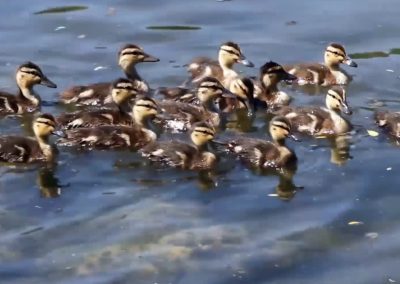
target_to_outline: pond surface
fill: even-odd
[[[21,0],[0,2],[0,89],[15,90],[14,73],[17,66],[28,59],[38,63],[50,79],[57,83],[59,92],[70,85],[111,80],[122,75],[116,63],[116,51],[125,43],[137,43],[162,60],[158,63],[140,64],[139,71],[152,87],[179,85],[186,77],[184,64],[197,54],[216,57],[218,45],[229,40],[239,42],[246,56],[259,66],[270,58],[283,64],[303,60],[321,61],[324,47],[331,41],[343,43],[356,60],[360,68],[349,70],[355,77],[348,89],[348,100],[354,111],[351,119],[358,131],[352,136],[348,160],[337,154],[328,141],[306,139],[290,146],[295,149],[300,161],[293,182],[305,189],[292,193],[291,182],[273,175],[255,173],[232,161],[225,163],[210,175],[167,169],[155,169],[145,164],[137,154],[129,152],[92,152],[62,151],[55,171],[40,167],[16,168],[0,167],[0,283],[240,283],[352,283],[400,283],[400,191],[400,149],[380,132],[378,137],[370,137],[365,129],[376,130],[372,117],[376,100],[391,109],[400,109],[400,66],[399,53],[400,7],[398,0],[330,1],[291,1],[237,0],[220,2],[212,0],[192,1],[119,0],[115,1],[36,1]],[[294,105],[323,104],[326,89],[313,90],[284,87],[295,98]],[[30,117],[0,119],[1,133],[30,133]],[[259,113],[248,135],[264,137],[267,123],[265,115]],[[38,86],[37,90],[46,102],[57,101],[57,91]],[[42,111],[57,114],[66,110],[48,103]],[[75,5],[70,11],[54,10],[49,13],[40,11],[64,5]],[[237,67],[248,75],[258,74],[257,68]]]

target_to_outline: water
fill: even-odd
[[[2,89],[15,90],[13,76],[16,66],[27,60],[36,61],[61,90],[73,84],[111,80],[122,74],[116,65],[116,50],[125,43],[131,42],[143,46],[145,50],[161,59],[160,63],[140,65],[139,71],[153,87],[178,85],[185,79],[185,71],[181,66],[197,55],[216,56],[218,44],[228,40],[240,42],[245,55],[259,66],[269,58],[285,64],[300,60],[321,61],[323,48],[331,41],[342,42],[360,66],[349,71],[356,76],[348,89],[349,102],[354,111],[351,121],[358,126],[358,132],[351,139],[350,153],[352,159],[333,162],[330,145],[327,141],[306,139],[301,143],[291,144],[299,158],[298,170],[293,179],[294,184],[305,187],[296,193],[287,191],[289,182],[276,176],[255,173],[230,160],[210,176],[170,169],[155,169],[145,164],[135,153],[62,151],[56,170],[37,167],[0,168],[0,283],[208,283],[392,283],[400,281],[400,266],[398,191],[400,165],[397,146],[381,134],[376,138],[370,137],[363,128],[376,130],[372,120],[374,100],[383,101],[387,108],[400,110],[398,39],[400,6],[396,0],[372,1],[261,1],[147,1],[80,1],[72,4],[89,8],[63,13],[35,13],[54,6],[73,5],[68,1],[20,1],[0,3],[1,42],[0,61],[0,84]],[[285,88],[295,99],[294,104],[323,104],[325,90],[300,90]],[[0,121],[1,132],[29,134],[31,117],[7,118]],[[253,126],[258,130],[248,134],[263,137],[267,121],[260,113]],[[57,93],[52,89],[37,87],[42,97],[47,102],[57,101]],[[42,110],[56,114],[65,110],[60,107],[46,106]],[[248,74],[257,74],[257,69],[239,68]],[[176,26],[171,29],[160,29],[156,26]],[[99,65],[106,68],[94,71]]]

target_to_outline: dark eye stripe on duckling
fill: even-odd
[[[132,84],[130,83],[118,83],[115,87],[115,88],[127,90],[132,90],[134,89]]]
[[[238,57],[242,56],[241,55],[241,52],[237,50],[224,46],[220,49],[230,54],[235,55]]]
[[[325,50],[330,53],[335,54],[335,55],[345,57],[345,54],[341,52],[332,50],[328,48]]]
[[[39,123],[44,124],[51,127],[55,127],[55,124],[52,122],[47,120],[37,119],[36,122]]]
[[[122,56],[125,55],[143,55],[143,51],[142,51],[139,49],[124,49],[126,50],[122,50],[121,54]]]
[[[151,109],[158,110],[157,106],[156,106],[152,104],[151,104],[140,103],[136,104],[136,106],[141,107],[143,107]]]
[[[21,72],[29,74],[36,76],[41,77],[41,73],[38,70],[24,67],[20,69]]]
[[[275,121],[272,125],[279,128],[286,130],[288,132],[290,132],[290,128],[284,123],[282,121],[282,123]]]
[[[331,98],[338,100],[336,101],[342,102],[343,98],[338,94],[335,92],[331,90],[327,92],[328,96],[333,97]]]

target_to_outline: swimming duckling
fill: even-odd
[[[379,127],[381,127],[388,131],[388,133],[396,138],[400,138],[400,112],[392,112],[385,110],[383,111],[377,111],[375,114],[375,120]]]
[[[158,116],[163,127],[169,129],[176,131],[186,131],[191,128],[192,124],[198,122],[207,121],[215,127],[220,124],[220,118],[215,103],[215,99],[222,97],[230,97],[235,98],[237,97],[223,87],[221,83],[216,78],[206,77],[198,84],[195,97],[192,94],[185,96],[181,99],[188,102],[184,102],[169,100],[165,100],[158,102],[159,107],[166,116]]]
[[[286,71],[298,77],[297,83],[301,85],[308,84],[314,84],[326,86],[341,84],[348,84],[352,78],[347,72],[340,67],[340,64],[345,64],[351,67],[357,67],[357,64],[347,55],[344,47],[337,43],[331,43],[326,48],[324,56],[324,64],[314,63],[304,63],[289,65],[285,65],[284,67]]]
[[[156,140],[156,134],[148,128],[148,120],[154,117],[158,112],[158,108],[156,103],[153,99],[146,97],[138,99],[133,106],[132,115],[133,122],[131,126],[115,125],[104,125],[93,128],[81,128],[69,130],[66,131],[66,137],[58,140],[58,144],[62,146],[77,146],[83,148],[113,149],[118,148],[128,148],[137,149],[155,140]]]
[[[236,63],[242,64],[249,67],[253,67],[255,65],[245,58],[238,44],[231,42],[226,42],[220,46],[218,58],[218,61],[205,57],[200,57],[193,59],[192,63],[188,64],[188,72],[190,73],[192,82],[196,83],[200,81],[204,78],[209,76],[217,78],[223,85],[224,87],[229,88],[231,81],[238,76],[237,72],[233,70],[233,65]]]
[[[5,92],[0,91],[0,115],[13,114],[19,114],[36,111],[40,106],[41,101],[39,96],[34,92],[33,87],[38,84],[46,86],[50,88],[55,88],[58,86],[48,79],[37,65],[31,62],[26,62],[18,67],[16,74],[16,80],[19,91],[16,96],[12,94]]]
[[[290,107],[286,106],[277,111],[276,114],[285,116],[290,122],[294,131],[316,136],[321,136],[340,135],[349,132],[352,128],[351,124],[346,119],[342,117],[340,113],[348,114],[352,113],[347,103],[345,90],[340,87],[336,86],[328,90],[326,97],[326,108],[322,107]]]
[[[274,108],[289,104],[292,98],[286,93],[278,90],[278,84],[282,81],[292,81],[297,79],[297,77],[285,71],[281,65],[273,61],[269,61],[264,64],[260,69],[260,75],[259,80],[255,84],[255,98],[259,101],[263,102],[268,109]]]
[[[60,101],[66,104],[74,103],[78,105],[101,105],[112,102],[112,99],[110,94],[110,90],[112,83],[108,82],[81,86],[74,86],[64,91],[60,96]],[[121,48],[118,54],[118,63],[124,72],[127,78],[131,80],[135,85],[135,87],[143,93],[147,93],[149,91],[149,87],[146,82],[143,81],[137,72],[135,67],[137,63],[144,62],[157,62],[160,60],[148,54],[139,46],[132,44],[127,44]]]
[[[65,113],[56,118],[58,123],[63,129],[84,128],[105,125],[132,125],[132,116],[122,107],[128,104],[128,100],[137,96],[139,91],[134,88],[134,84],[128,79],[120,78],[113,82],[111,93],[115,107],[113,108],[103,109],[91,111],[83,110],[85,111],[79,111],[72,113]]]
[[[199,123],[194,126],[190,136],[192,144],[185,143],[180,141],[173,141],[155,142],[148,145],[140,150],[142,156],[147,158],[152,161],[173,167],[192,170],[205,170],[213,168],[215,166],[217,159],[213,153],[206,151],[206,147],[209,141],[214,140],[215,132],[213,127],[206,123]]]
[[[285,139],[289,137],[297,141],[297,138],[291,134],[291,125],[289,120],[281,116],[277,116],[272,119],[269,125],[269,131],[273,141],[272,142],[261,139],[259,139],[244,137],[229,141],[227,145],[230,152],[235,153],[248,167],[263,168],[281,168],[287,166],[297,160],[295,153],[285,145]]]
[[[52,161],[55,157],[56,153],[56,149],[49,143],[49,136],[53,134],[58,136],[62,135],[60,132],[56,131],[56,122],[53,116],[49,114],[42,114],[33,121],[33,130],[35,137],[11,136],[0,136],[0,162],[17,163],[23,163],[46,162]]]
[[[251,79],[243,77],[238,77],[232,81],[229,89],[232,94],[236,95],[236,98],[227,97],[223,97],[218,99],[218,103],[219,109],[223,112],[231,112],[235,110],[242,109],[247,109],[248,111],[255,110],[254,91],[254,85]]]

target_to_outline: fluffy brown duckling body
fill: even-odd
[[[119,149],[123,148],[130,149],[138,149],[151,142],[156,140],[157,136],[153,131],[149,129],[148,123],[158,112],[158,108],[156,103],[153,99],[146,97],[135,100],[132,112],[132,118],[133,122],[130,126],[118,125],[104,125],[93,128],[79,128],[65,131],[66,137],[58,140],[58,144],[61,146],[77,147],[81,148],[112,149]]]
[[[379,127],[381,127],[385,129],[388,133],[390,135],[397,139],[400,139],[400,112],[394,112],[386,110],[380,110],[375,113],[375,120]]]
[[[273,141],[269,141],[262,139],[243,137],[230,140],[227,145],[229,151],[237,155],[243,163],[249,167],[260,168],[281,168],[287,166],[297,160],[295,153],[285,145],[285,139],[289,137],[297,140],[291,133],[291,125],[289,120],[282,116],[278,117],[274,117],[269,124],[269,131]]]
[[[110,94],[110,90],[112,87],[112,82],[105,82],[103,83],[97,83],[88,85],[74,86],[69,88],[60,94],[60,101],[66,104],[87,105],[102,105],[113,102]],[[148,54],[139,46],[132,44],[128,44],[123,46],[118,53],[118,63],[124,72],[127,78],[130,79],[135,86],[140,92],[145,94],[149,91],[149,87],[146,82],[142,80],[136,69],[136,64],[143,62],[157,62],[160,60]]]
[[[340,113],[348,114],[352,114],[347,102],[345,89],[336,86],[328,90],[326,97],[326,107],[311,106],[307,107],[283,107],[275,113],[278,115],[285,116],[291,123],[293,131],[315,136],[324,136],[341,135],[347,133],[352,129],[352,125]]]
[[[325,86],[336,85],[344,85],[349,83],[352,79],[352,78],[345,70],[340,67],[341,64],[345,64],[351,67],[357,67],[357,65],[347,54],[343,45],[336,43],[331,43],[326,48],[324,55],[324,64],[316,63],[302,63],[287,65],[284,66],[285,70],[298,78],[297,83],[301,85],[309,84],[313,84]]]
[[[120,78],[113,83],[111,93],[113,100],[113,108],[105,108],[91,111],[83,110],[72,113],[65,113],[56,118],[58,123],[63,129],[83,128],[94,127],[102,125],[130,125],[133,123],[131,115],[126,110],[129,100],[136,97],[139,93],[137,89],[135,89],[134,84],[128,79]]]
[[[140,150],[142,156],[147,158],[153,162],[172,167],[193,170],[207,170],[215,167],[217,160],[216,156],[212,153],[206,150],[207,143],[214,139],[215,133],[213,127],[206,123],[199,123],[194,126],[190,136],[192,144],[187,143],[180,141],[165,141],[152,143]]]
[[[33,87],[38,84],[46,86],[50,88],[56,88],[57,86],[45,76],[39,66],[31,62],[27,62],[19,66],[16,72],[16,79],[17,85],[19,89],[17,96],[6,92],[0,91],[0,115],[15,114],[20,114],[24,113],[33,112],[40,108],[41,101],[39,96],[34,91]]]
[[[205,57],[199,57],[194,59],[188,66],[188,71],[190,75],[190,78],[194,84],[195,83],[200,81],[206,77],[213,77],[219,80],[224,86],[224,87],[229,88],[231,81],[238,76],[237,72],[233,68],[234,64],[237,63],[242,64],[249,67],[253,67],[255,65],[248,60],[247,60],[238,44],[231,42],[226,42],[220,46],[218,57],[218,61]]]
[[[56,123],[54,117],[49,114],[42,114],[33,121],[33,129],[35,137],[27,137],[10,135],[8,136],[0,136],[0,161],[10,163],[24,163],[47,162],[53,161],[57,153],[56,149],[49,141],[49,136],[53,134],[60,135],[60,133],[56,131]]]

